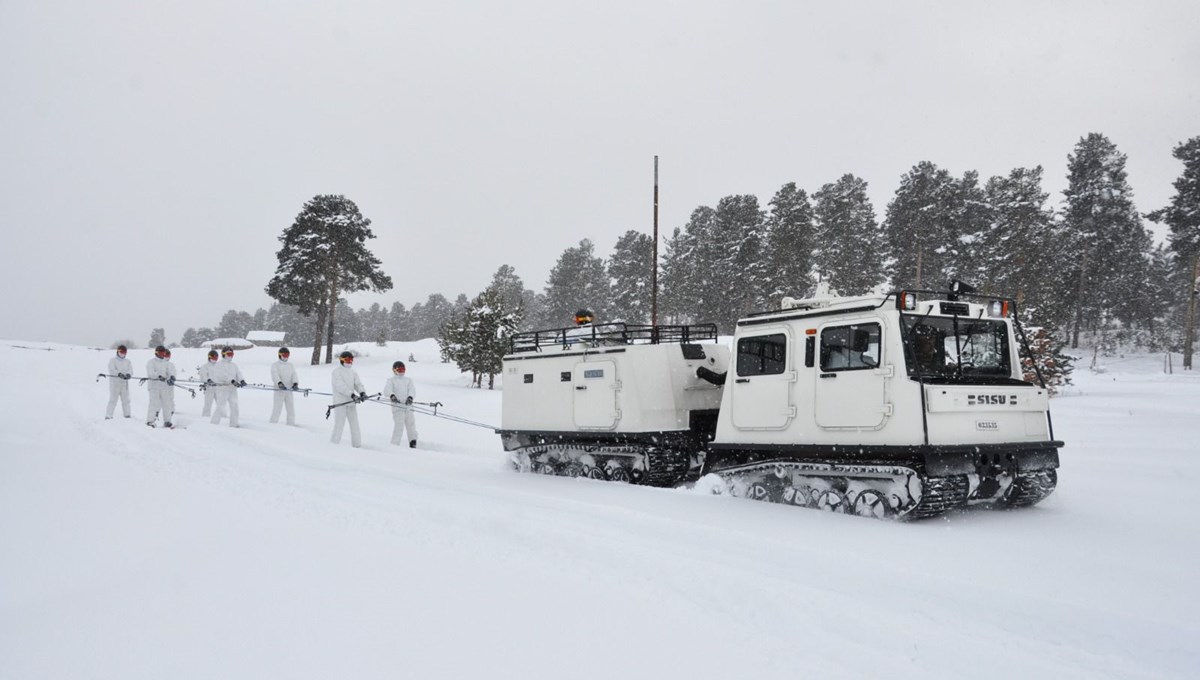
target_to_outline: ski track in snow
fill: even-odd
[[[1077,371],[1077,385],[1052,403],[1057,437],[1066,441],[1058,491],[1036,508],[1011,512],[967,512],[918,523],[880,522],[677,490],[515,474],[505,469],[499,438],[490,431],[418,416],[421,449],[390,447],[391,416],[383,406],[360,405],[364,449],[328,443],[327,398],[296,396],[298,428],[268,423],[270,392],[241,391],[241,427],[212,426],[199,416],[203,395],[176,394],[178,431],[145,427],[146,388],[132,384],[133,418],[102,420],[108,386],[91,382],[109,352],[25,342],[0,342],[0,540],[0,678],[323,677],[759,677],[1188,678],[1200,676],[1198,589],[1192,574],[1200,546],[1193,524],[1200,470],[1200,376],[1157,374],[1155,357],[1114,360],[1106,375]],[[453,367],[437,363],[437,345],[424,341],[373,347],[354,366],[372,392],[394,359],[417,354],[410,368],[421,400],[442,400],[448,413],[498,425],[500,393],[471,390]],[[235,357],[250,382],[263,382],[274,353],[265,347]],[[297,364],[303,386],[327,391],[330,367]],[[175,364],[185,376],[204,358],[202,350],[176,350]],[[143,350],[130,352],[136,369],[150,356]]]

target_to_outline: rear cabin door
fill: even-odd
[[[863,322],[855,324],[829,324],[820,329],[818,371],[815,389],[815,413],[817,426],[829,428],[876,428],[883,423],[885,416],[885,370],[881,370],[882,362],[882,328],[878,322]]]
[[[792,403],[792,389],[796,380],[790,329],[767,330],[737,338],[735,368],[732,378],[732,423],[737,428],[747,430],[774,430],[786,428],[797,413]]]
[[[620,385],[617,379],[614,361],[581,362],[574,367],[572,377],[574,400],[574,422],[577,427],[591,429],[613,429],[620,415],[617,405],[618,392]]]

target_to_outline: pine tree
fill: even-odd
[[[161,345],[165,344],[165,330],[162,328],[153,328],[150,336],[150,340],[147,346],[152,348]]]
[[[594,255],[594,245],[589,239],[583,239],[578,246],[565,249],[550,273],[545,288],[544,323],[548,326],[563,326],[568,324],[578,309],[586,308],[592,311],[599,323],[606,319],[609,308],[610,292],[604,261]]]
[[[1071,345],[1078,348],[1079,333],[1085,327],[1095,329],[1102,327],[1110,316],[1127,324],[1142,318],[1138,309],[1138,289],[1146,284],[1152,239],[1135,210],[1125,171],[1126,156],[1118,152],[1115,145],[1102,134],[1092,133],[1080,141],[1068,158],[1069,186],[1065,192],[1064,223],[1067,232],[1080,251],[1069,267],[1075,281],[1075,287],[1067,293],[1074,309]]]
[[[411,322],[410,317],[410,313],[402,303],[394,301],[388,313],[388,327],[387,331],[389,340],[402,341],[412,340],[409,330]]]
[[[472,385],[481,389],[484,376],[488,377],[488,389],[494,389],[494,376],[502,371],[502,358],[509,351],[512,337],[521,324],[521,309],[509,307],[511,300],[505,300],[504,286],[506,281],[502,279],[493,283],[443,325],[438,341],[443,361],[453,361],[463,373],[472,373]]]
[[[848,173],[833,183],[825,184],[814,196],[814,222],[815,238],[814,267],[821,279],[839,293],[845,295],[856,295],[871,291],[886,279],[884,235],[877,222],[875,213],[867,194],[868,182]]]
[[[713,312],[715,321],[722,327],[732,328],[740,317],[766,306],[762,293],[766,264],[763,260],[766,228],[764,214],[755,195],[730,195],[720,200],[715,211],[712,233],[713,248],[709,250],[712,267],[704,273],[715,283],[705,309]]]
[[[618,239],[608,263],[608,274],[612,295],[610,312],[611,320],[632,323],[647,323],[651,315],[651,280],[654,266],[653,257],[653,241],[652,236],[630,229]]]
[[[231,309],[224,314],[217,328],[218,337],[225,338],[245,338],[250,331],[253,330],[253,318],[249,313],[244,311]]]
[[[771,210],[767,220],[767,244],[765,258],[767,265],[763,273],[763,298],[766,308],[777,307],[784,296],[802,297],[810,291],[813,283],[811,273],[813,266],[815,241],[813,209],[806,191],[797,188],[795,183],[786,183],[770,201]]]
[[[961,216],[960,203],[961,193],[959,183],[945,170],[928,161],[922,161],[901,178],[901,183],[886,211],[884,230],[894,263],[893,283],[898,287],[940,289],[954,276],[956,264],[954,254],[962,233],[958,220]]]
[[[1147,217],[1155,222],[1168,224],[1169,229],[1168,242],[1173,258],[1169,283],[1170,294],[1168,299],[1177,306],[1178,326],[1182,326],[1184,338],[1184,367],[1190,370],[1200,313],[1197,309],[1197,291],[1200,287],[1200,280],[1196,277],[1200,269],[1200,137],[1194,137],[1173,149],[1173,156],[1184,163],[1184,173],[1172,183],[1176,191],[1168,206],[1150,213]]]
[[[662,317],[678,324],[697,320],[693,315],[697,308],[696,300],[699,296],[697,285],[700,279],[694,267],[695,251],[695,243],[693,237],[687,232],[677,227],[665,242],[660,278],[661,290],[659,300]]]
[[[1031,311],[1032,324],[1056,329],[1065,326],[1069,312],[1062,295],[1068,283],[1063,273],[1062,260],[1070,250],[1070,241],[1056,222],[1052,211],[1046,205],[1049,196],[1042,188],[1042,167],[1016,168],[1007,175],[991,177],[984,188],[985,199],[990,207],[990,223],[979,239],[977,253],[981,263],[977,283],[980,293],[1015,297],[1020,309]]]
[[[1039,372],[1051,396],[1059,393],[1063,387],[1072,384],[1070,375],[1073,370],[1073,358],[1062,351],[1066,342],[1045,327],[1026,327],[1026,336],[1029,342],[1029,354],[1022,343],[1020,351],[1024,380],[1034,384],[1039,384],[1038,376]]]
[[[340,293],[367,290],[381,292],[392,288],[392,280],[381,270],[381,262],[366,248],[366,241],[374,238],[369,219],[365,218],[353,202],[340,195],[318,195],[306,203],[294,222],[279,238],[283,246],[277,253],[278,265],[275,275],[266,287],[267,293],[280,302],[297,305],[303,314],[317,313],[312,363],[317,365],[322,341],[322,326],[326,329],[326,364],[331,362],[337,306]]]

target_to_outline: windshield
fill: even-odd
[[[904,327],[906,365],[909,376],[939,383],[997,384],[1024,383],[1012,378],[1007,324],[1003,321],[975,318],[902,315],[901,322]]]

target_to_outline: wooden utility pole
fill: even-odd
[[[1191,370],[1194,344],[1197,309],[1197,298],[1200,293],[1200,254],[1198,254],[1194,263],[1191,279],[1189,283],[1190,287],[1189,302],[1186,320],[1185,338],[1183,352],[1183,370]]]
[[[653,254],[652,277],[652,313],[651,320],[652,326],[657,326],[658,268],[658,245],[659,241],[658,224],[659,193],[658,178],[658,156],[654,155],[653,220]]]

